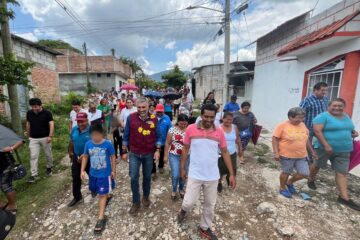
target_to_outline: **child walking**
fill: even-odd
[[[106,206],[112,198],[111,190],[115,187],[116,165],[115,151],[111,142],[105,139],[103,134],[104,130],[101,125],[93,125],[90,129],[91,139],[85,144],[85,148],[84,153],[82,160],[81,179],[85,179],[85,168],[89,159],[90,159],[90,163],[89,186],[90,191],[99,195],[99,214],[97,223],[94,230],[94,234],[100,234],[105,228],[106,223],[105,210]]]
[[[280,194],[290,199],[296,192],[294,185],[295,182],[308,177],[309,175],[308,153],[307,149],[309,149],[314,159],[317,159],[316,154],[309,140],[309,131],[303,122],[305,117],[304,109],[297,107],[290,109],[288,113],[288,120],[278,125],[273,133],[272,142],[275,160],[280,162],[282,171],[280,175]],[[289,178],[295,168],[296,173]]]

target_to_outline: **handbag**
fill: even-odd
[[[240,138],[244,139],[245,138],[249,138],[253,135],[252,134],[250,130],[250,128],[245,129],[244,131],[240,131],[239,135],[240,133]]]
[[[351,153],[349,167],[349,171],[356,167],[356,166],[360,164],[360,141],[356,141],[356,139],[353,143],[353,151]]]
[[[11,171],[13,175],[13,180],[19,180],[25,177],[27,173],[25,168],[17,151],[16,150],[14,151],[18,162],[17,164],[13,156],[11,154],[12,158],[10,161]]]

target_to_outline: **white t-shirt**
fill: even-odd
[[[120,116],[120,121],[121,119],[124,123],[124,126],[126,126],[126,122],[128,117],[131,113],[133,113],[137,111],[137,108],[135,107],[133,107],[130,109],[125,108],[121,111]]]
[[[77,125],[76,116],[77,114],[73,109],[70,113],[70,120],[72,123],[72,127],[78,126]],[[84,109],[80,109],[79,113],[80,112],[86,112],[86,110]]]
[[[220,111],[218,114],[217,112],[214,122],[215,126],[218,127],[222,124],[220,122],[222,114]],[[201,120],[201,116],[202,115],[198,116],[195,123],[198,124],[202,119]]]
[[[102,116],[102,111],[98,109],[97,108],[95,113],[94,113],[87,111],[86,112],[88,116],[88,119],[90,123],[95,120],[100,119]]]

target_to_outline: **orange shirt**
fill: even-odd
[[[276,127],[274,131],[273,136],[279,139],[279,155],[283,157],[292,158],[304,158],[308,156],[307,149],[307,143],[309,135],[309,131],[306,127],[304,123],[298,124],[300,125],[295,125],[291,124],[289,120],[287,120]]]

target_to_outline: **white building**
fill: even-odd
[[[347,103],[346,111],[353,119],[358,129],[360,129],[360,78],[359,74],[360,62],[360,0],[344,0],[316,16],[310,17],[311,12],[307,12],[284,23],[271,32],[257,40],[257,54],[253,87],[252,108],[260,123],[266,128],[271,130],[280,122],[287,118],[287,112],[289,108],[299,105],[301,99],[312,93],[312,88],[315,83],[321,81],[327,82],[329,86],[328,97],[333,98],[340,97],[345,99]]]
[[[198,67],[193,69],[194,73],[195,90],[193,94],[195,98],[200,99],[205,99],[209,92],[214,92],[215,96],[215,99],[218,104],[223,105],[224,75],[224,64],[214,64]],[[252,83],[254,76],[254,61],[246,61],[242,62],[234,62],[230,64],[229,83],[229,95],[235,95],[239,98],[237,100],[239,104],[244,101],[251,101],[252,87]]]

